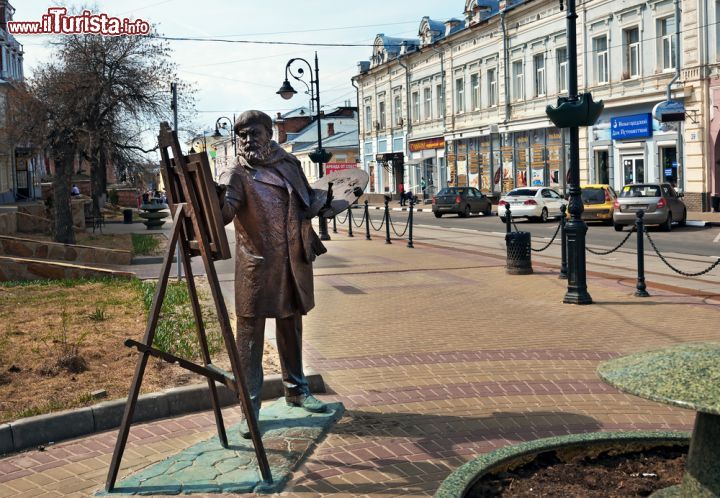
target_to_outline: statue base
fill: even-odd
[[[227,429],[228,448],[223,448],[217,436],[192,446],[161,462],[146,468],[119,481],[111,492],[100,491],[95,496],[126,495],[171,495],[184,494],[280,492],[289,479],[292,472],[312,451],[317,443],[342,415],[344,411],[343,403],[329,403],[327,413],[309,413],[301,408],[286,406],[285,399],[281,398],[260,411],[260,428],[264,445],[267,450],[273,481],[272,485],[265,483],[260,474],[252,442],[241,437],[239,423]]]

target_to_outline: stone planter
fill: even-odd
[[[168,205],[164,203],[148,203],[140,205],[140,211],[139,216],[144,219],[143,223],[146,225],[147,229],[160,229],[165,222],[165,219],[170,215]]]
[[[618,450],[622,453],[646,449],[689,444],[690,438],[688,433],[678,432],[644,431],[632,431],[628,432],[597,432],[547,438],[530,441],[497,449],[468,462],[453,472],[444,480],[436,493],[434,498],[459,498],[467,496],[472,487],[483,477],[519,467],[532,461],[540,454],[552,451],[561,452],[565,451],[577,455],[585,450],[590,455],[611,450]],[[538,496],[542,496],[542,490],[538,490]]]

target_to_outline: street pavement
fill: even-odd
[[[431,496],[445,477],[469,459],[502,446],[537,438],[580,432],[641,429],[692,430],[693,412],[623,394],[599,380],[595,370],[600,360],[680,343],[717,340],[716,328],[720,314],[720,268],[697,280],[674,275],[660,262],[647,261],[650,298],[634,298],[634,254],[616,253],[612,258],[588,256],[588,287],[595,304],[584,306],[562,304],[567,281],[558,279],[558,246],[533,254],[534,274],[514,277],[504,271],[504,237],[471,230],[424,227],[414,230],[414,250],[399,238],[386,245],[383,233],[373,231],[369,242],[358,227],[352,239],[341,226],[316,264],[316,307],[305,319],[305,357],[308,368],[321,373],[329,390],[321,399],[342,402],[348,411],[294,474],[281,496]],[[103,486],[117,431],[108,431],[0,459],[0,496],[90,496]],[[132,426],[120,477],[153,464],[215,434],[212,411]],[[227,300],[231,304],[232,263],[224,262],[218,267]],[[224,409],[229,426],[239,418],[238,408]],[[157,265],[147,264],[142,272],[157,275]],[[687,257],[682,266],[701,265]],[[396,228],[400,231],[404,219],[398,214]]]

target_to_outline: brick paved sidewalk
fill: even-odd
[[[714,340],[720,301],[658,290],[648,300],[629,299],[634,289],[621,280],[589,278],[595,305],[582,307],[561,304],[567,283],[541,267],[531,276],[506,276],[500,259],[425,243],[411,251],[402,243],[387,245],[380,239],[337,237],[328,243],[329,253],[319,259],[316,269],[316,307],[305,320],[307,366],[322,373],[331,391],[324,399],[343,401],[348,412],[293,477],[286,490],[288,496],[431,495],[445,476],[473,456],[510,443],[554,435],[588,431],[624,429],[692,429],[693,413],[625,395],[600,382],[594,371],[599,360],[683,342]],[[112,431],[0,459],[0,496],[88,496],[102,486],[116,433]],[[149,465],[215,433],[211,412],[134,426],[121,474]],[[227,409],[228,424],[237,419],[238,409]]]

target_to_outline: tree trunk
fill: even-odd
[[[92,206],[93,216],[98,217],[100,214],[100,201],[103,191],[101,175],[101,171],[103,168],[102,162],[100,156],[101,147],[91,150],[91,167],[90,171],[91,179],[91,186]]]
[[[75,244],[75,234],[73,226],[73,221],[71,205],[71,197],[70,193],[75,153],[74,148],[68,145],[60,145],[57,149],[53,150],[53,157],[56,169],[53,184],[54,196],[53,194],[54,222],[54,241],[69,244]]]

